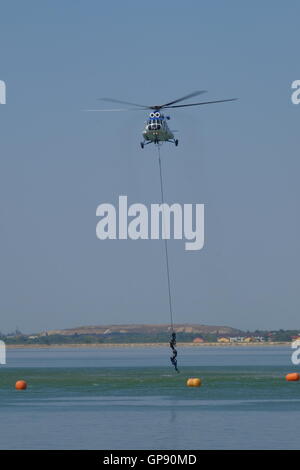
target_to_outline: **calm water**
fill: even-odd
[[[179,354],[180,374],[175,374],[168,362],[169,350],[164,348],[8,350],[7,366],[0,366],[0,411],[1,415],[0,449],[238,449],[300,449],[300,383],[288,383],[283,379],[286,373],[300,369],[291,364],[291,349],[283,347],[242,347],[226,348],[180,348]],[[203,385],[199,388],[186,388],[185,381],[190,376],[202,377]],[[29,385],[27,391],[15,391],[13,386],[17,379],[25,379]]]

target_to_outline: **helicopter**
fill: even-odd
[[[179,141],[175,137],[172,130],[171,131],[166,121],[170,120],[170,116],[165,116],[162,111],[163,109],[179,108],[224,102],[235,101],[237,98],[209,101],[204,101],[195,103],[183,104],[178,105],[178,103],[201,94],[206,93],[206,90],[199,90],[172,101],[159,105],[145,105],[124,101],[118,100],[111,98],[101,98],[102,101],[134,106],[134,108],[108,109],[91,109],[87,111],[118,111],[141,110],[145,110],[150,109],[151,111],[147,120],[142,134],[143,136],[143,141],[139,143],[142,149],[147,145],[152,143],[157,144],[164,142],[169,142],[175,144],[177,147]]]

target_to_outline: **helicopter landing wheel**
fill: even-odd
[[[178,146],[178,139],[176,139],[175,142],[175,146]]]
[[[140,145],[143,150],[144,148],[144,143],[142,142],[141,141]]]

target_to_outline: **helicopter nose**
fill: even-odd
[[[158,130],[162,127],[158,124],[157,126],[157,124],[153,124],[148,126],[149,130]]]

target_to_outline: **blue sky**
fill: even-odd
[[[179,147],[163,146],[163,161],[167,202],[205,203],[205,247],[200,252],[186,252],[182,241],[171,242],[169,246],[175,321],[228,325],[243,328],[300,328],[299,321],[299,129],[300,107],[291,104],[291,82],[300,78],[298,52],[300,3],[217,1],[165,1],[156,5],[133,1],[28,1],[13,1],[1,3],[0,28],[1,61],[0,78],[7,84],[7,105],[0,105],[1,139],[0,177],[1,244],[0,271],[1,290],[0,305],[2,332],[18,328],[26,332],[88,324],[168,322],[168,302],[162,242],[156,241],[98,241],[95,236],[96,208],[102,202],[116,203],[120,194],[127,194],[130,202],[159,203],[159,177],[156,153],[151,145],[141,152],[139,144],[146,113],[85,113],[82,109],[102,106],[96,99],[105,96],[149,104],[171,100],[197,89],[208,89],[207,99],[240,98],[238,102],[172,111],[170,125],[178,131]]]

